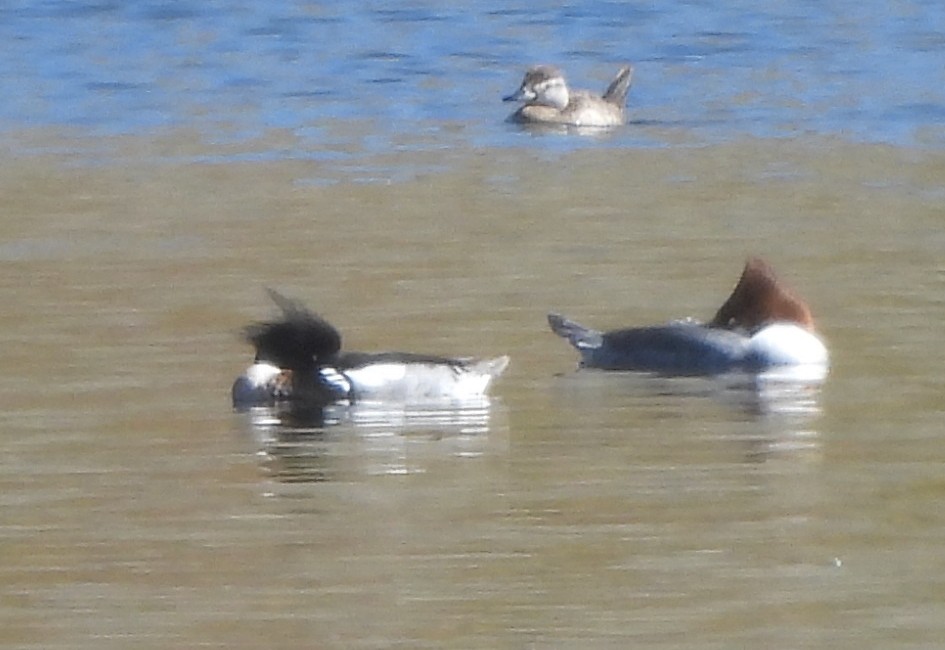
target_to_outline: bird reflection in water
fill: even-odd
[[[825,368],[800,366],[775,368],[759,373],[735,373],[717,378],[719,383],[715,390],[716,397],[721,401],[728,402],[749,414],[761,416],[768,415],[816,416],[821,413],[820,397],[827,372]]]
[[[402,474],[423,472],[423,461],[454,457],[474,457],[482,455],[490,444],[490,436],[499,426],[502,410],[489,396],[477,396],[471,399],[392,403],[382,402],[336,403],[321,407],[305,406],[289,403],[248,409],[244,413],[251,434],[257,444],[261,465],[270,476],[281,482],[311,482],[335,480],[351,471],[372,474]]]
[[[757,462],[775,455],[820,453],[821,437],[817,429],[822,412],[822,390],[827,371],[812,372],[810,368],[780,368],[760,373],[730,373],[709,377],[669,377],[649,373],[617,372],[584,369],[562,374],[558,381],[558,405],[583,413],[585,424],[592,428],[599,415],[601,426],[612,426],[613,416],[607,414],[616,408],[637,413],[636,419],[653,419],[661,426],[666,423],[677,432],[679,423],[690,422],[695,429],[686,428],[690,435],[736,443],[739,447],[748,446],[742,460]]]

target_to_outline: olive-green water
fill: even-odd
[[[699,148],[581,151],[554,156],[495,150],[392,154],[375,162],[381,168],[418,169],[397,184],[355,182],[317,162],[188,163],[198,146],[184,134],[157,140],[115,139],[111,162],[86,166],[72,154],[6,157],[0,170],[0,361],[0,646],[23,648],[790,648],[937,647],[945,636],[945,346],[945,155],[827,140],[749,140]],[[360,413],[309,435],[282,431],[260,415],[231,412],[228,390],[253,354],[238,338],[243,324],[272,315],[266,285],[301,299],[339,326],[348,348],[513,357],[487,403],[470,413]],[[727,295],[749,253],[762,254],[809,301],[832,354],[832,372],[820,393],[774,404],[708,381],[575,373],[576,354],[545,328],[549,308],[603,328],[709,316]]]

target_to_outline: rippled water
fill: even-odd
[[[0,109],[0,127],[7,131],[28,127],[63,127],[99,136],[178,128],[193,129],[194,138],[223,158],[298,158],[343,162],[393,150],[437,150],[447,147],[532,146],[520,131],[496,125],[511,109],[498,100],[517,86],[525,66],[541,61],[564,66],[574,85],[603,89],[622,62],[632,61],[637,69],[631,96],[631,120],[641,128],[627,129],[609,143],[614,146],[715,142],[745,136],[839,135],[861,141],[942,146],[945,117],[945,15],[937,2],[845,2],[781,2],[677,3],[660,7],[629,3],[418,3],[264,2],[82,2],[6,3],[0,13],[0,86],[6,99]],[[554,138],[541,145],[557,149],[600,145],[576,139]],[[186,158],[209,152],[182,151]],[[250,146],[265,137],[268,147]]]
[[[0,400],[0,646],[21,648],[314,647],[343,648],[518,648],[937,647],[945,633],[942,480],[945,158],[942,153],[941,13],[933,4],[716,6],[694,3],[659,9],[612,4],[555,7],[376,4],[369,6],[48,2],[0,9],[3,158],[0,174]],[[757,392],[744,383],[575,372],[576,354],[545,328],[549,308],[604,328],[710,315],[729,292],[748,253],[764,254],[810,302],[834,361],[823,390]],[[232,412],[227,391],[252,356],[237,334],[245,323],[271,315],[265,285],[302,299],[338,326],[349,348],[513,357],[489,399],[445,408],[361,406],[294,421],[272,411]],[[497,102],[532,60],[553,61],[596,88],[624,58],[638,65],[631,126],[602,138],[521,132],[501,122],[509,108]]]

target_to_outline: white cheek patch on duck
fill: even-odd
[[[567,106],[569,94],[564,80],[560,78],[553,78],[538,83],[535,88],[539,101],[543,104],[562,110]]]

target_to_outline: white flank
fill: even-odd
[[[792,323],[774,323],[762,329],[750,338],[749,345],[749,353],[771,366],[801,365],[827,366],[829,362],[829,354],[825,345],[815,334]]]
[[[384,390],[403,381],[406,374],[406,365],[402,363],[376,363],[345,371],[346,375],[352,384],[356,393],[360,396],[370,395]]]
[[[383,400],[412,401],[434,399],[460,399],[484,394],[492,380],[502,372],[509,363],[508,356],[475,362],[465,367],[425,363],[398,363],[394,362],[373,364],[344,372],[353,385],[356,400]]]

